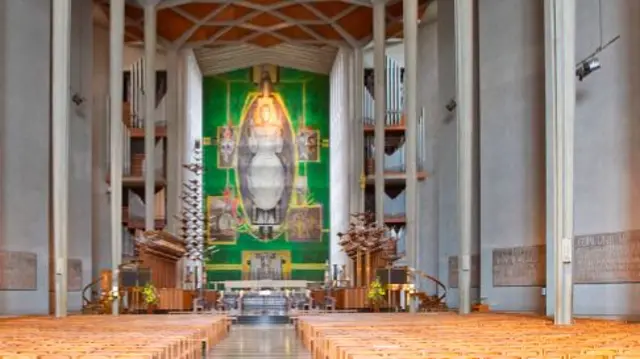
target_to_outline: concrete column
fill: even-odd
[[[376,0],[373,5],[373,26],[374,48],[374,95],[375,107],[374,111],[375,123],[374,135],[375,157],[375,217],[377,222],[382,225],[384,222],[384,193],[385,195],[384,166],[385,132],[386,110],[386,61],[385,57],[386,25],[386,1],[382,0]]]
[[[60,0],[53,2],[52,71],[52,135],[53,223],[55,275],[55,317],[67,317],[67,290],[68,228],[69,150],[70,71],[71,15],[71,0]]]
[[[473,182],[472,178],[473,172],[473,122],[474,108],[473,85],[473,45],[474,27],[473,2],[468,0],[455,0],[455,29],[456,73],[457,123],[459,153],[458,154],[458,200],[460,239],[459,272],[459,314],[466,314],[470,313],[471,267],[471,252],[473,224],[472,220],[473,210]]]
[[[356,206],[353,212],[364,212],[364,204],[365,198],[364,193],[364,189],[362,180],[364,175],[364,134],[363,111],[364,77],[364,67],[363,52],[362,48],[355,48],[353,56],[353,90],[354,116],[354,171],[356,175],[357,185],[355,192],[351,194],[356,197]]]
[[[348,117],[347,117],[349,128],[349,164],[350,168],[349,175],[349,189],[350,193],[349,212],[353,213],[357,212],[359,197],[359,181],[360,173],[356,172],[357,164],[357,148],[360,135],[357,131],[357,125],[355,115],[357,104],[355,94],[355,49],[350,49],[348,56],[347,76],[349,96],[350,100],[348,104]]]
[[[350,146],[351,150],[350,159],[350,213],[360,213],[364,211],[364,193],[361,187],[361,179],[364,169],[364,137],[362,115],[363,67],[362,51],[359,47],[351,50],[349,71],[350,107]],[[356,262],[348,259],[347,274],[349,278],[355,278],[356,268]]]
[[[167,169],[166,173],[167,179],[167,227],[170,233],[177,233],[178,229],[175,216],[179,214],[178,202],[178,198],[180,190],[179,172],[181,171],[180,167],[182,156],[178,146],[178,98],[179,94],[178,89],[178,55],[177,51],[168,51],[166,56],[167,68],[167,93],[166,97],[167,129]]]
[[[188,136],[188,132],[186,128],[188,100],[188,93],[186,83],[187,72],[186,57],[184,52],[178,52],[177,61],[177,71],[176,78],[177,86],[176,107],[177,115],[175,119],[176,126],[175,127],[176,139],[175,144],[177,151],[177,162],[176,166],[177,170],[176,177],[177,186],[176,195],[176,210],[179,212],[182,206],[182,199],[180,198],[181,186],[185,179],[188,179],[187,171],[181,165],[192,161],[186,149],[189,144]]]
[[[110,5],[110,121],[110,157],[111,209],[112,283],[112,291],[117,293],[119,289],[118,283],[119,269],[122,259],[122,180],[123,158],[122,138],[123,134],[123,108],[122,94],[123,84],[123,74],[124,24],[124,10],[125,0],[111,0]],[[119,301],[113,301],[113,315],[119,315]]]
[[[156,5],[152,2],[144,7],[144,36],[145,58],[145,80],[144,84],[145,98],[145,117],[144,122],[145,134],[144,138],[145,158],[145,226],[146,230],[155,230],[155,155],[155,119],[156,97],[155,93],[156,81],[156,70],[155,61],[157,49],[156,20]]]
[[[189,132],[185,129],[186,125],[188,94],[186,83],[187,64],[185,52],[177,50],[175,60],[175,84],[174,88],[175,94],[175,112],[168,112],[168,114],[175,113],[175,117],[168,122],[168,126],[172,123],[173,127],[168,127],[168,136],[174,135],[174,142],[168,137],[168,148],[175,151],[175,164],[170,164],[176,169],[174,173],[168,173],[169,176],[174,177],[175,185],[174,195],[172,198],[175,202],[175,213],[179,215],[182,205],[182,199],[180,198],[183,182],[187,177],[187,172],[182,166],[183,164],[191,161],[185,148],[190,143],[186,138]],[[185,278],[183,274],[188,266],[192,265],[188,259],[183,257],[180,261],[179,270],[182,272],[180,280],[182,284]],[[180,222],[174,219],[174,233],[178,233]],[[168,92],[171,92],[171,78],[168,73]],[[167,102],[167,110],[171,109],[170,102]],[[172,60],[168,58],[167,66],[170,66]]]
[[[410,267],[417,268],[417,234],[418,230],[417,221],[418,198],[417,181],[417,124],[418,120],[417,99],[417,34],[418,0],[403,0],[403,22],[405,65],[404,86],[404,110],[406,122],[406,243],[406,252],[408,256],[408,263]],[[412,305],[410,309],[416,309]]]
[[[553,228],[552,243],[547,243],[554,247],[553,264],[554,262],[555,302],[554,322],[558,325],[567,325],[572,323],[573,309],[572,257],[573,249],[573,158],[575,107],[575,18],[576,14],[575,0],[545,0],[545,28],[546,76],[547,122],[550,127],[550,134],[547,138],[551,141],[551,163],[553,194]]]
[[[330,179],[331,183],[330,192],[330,215],[331,219],[330,244],[330,265],[348,265],[348,257],[338,243],[339,241],[338,233],[343,233],[347,231],[349,226],[349,207],[350,195],[348,178],[350,171],[349,150],[351,137],[349,131],[348,108],[349,104],[348,77],[348,50],[341,48],[338,53],[331,72],[330,84],[331,98],[330,109],[331,113],[330,134]]]

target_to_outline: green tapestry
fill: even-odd
[[[203,78],[203,161],[205,169],[203,176],[203,188],[206,205],[208,243],[216,246],[216,251],[207,258],[207,279],[209,283],[227,280],[274,278],[322,281],[329,254],[329,230],[330,226],[329,203],[329,77],[324,75],[268,65],[264,65]]]

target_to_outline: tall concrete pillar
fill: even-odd
[[[349,179],[349,189],[350,193],[349,210],[350,213],[358,212],[359,192],[359,181],[360,173],[356,170],[358,167],[358,162],[357,153],[358,141],[360,136],[357,130],[356,110],[357,104],[355,93],[356,74],[355,63],[355,49],[350,49],[349,54],[349,58],[347,71],[349,96],[350,100],[348,106],[348,117],[347,117],[351,138],[349,142],[349,160],[350,164]]]
[[[144,138],[145,160],[145,226],[146,230],[155,230],[155,184],[156,180],[155,175],[155,137],[156,79],[156,68],[155,63],[157,48],[156,21],[156,9],[155,2],[151,2],[144,7],[144,36],[145,58],[145,80],[144,84],[145,98]]]
[[[175,217],[180,214],[178,206],[181,186],[180,177],[182,158],[182,153],[179,148],[179,136],[178,125],[179,113],[178,109],[179,95],[178,87],[179,83],[179,75],[178,52],[176,49],[167,51],[166,57],[167,69],[167,84],[166,105],[167,133],[166,140],[167,144],[166,179],[167,183],[166,187],[167,209],[166,213],[167,229],[170,233],[178,234],[178,222]],[[178,288],[183,288],[185,259],[181,259],[178,264],[179,269],[176,274],[176,282]]]
[[[53,225],[55,276],[55,317],[67,317],[67,292],[68,284],[67,280],[68,238],[69,162],[69,146],[70,68],[71,18],[71,0],[58,0],[53,3],[52,52],[52,131]]]
[[[166,173],[167,179],[167,224],[168,230],[172,233],[177,233],[178,229],[175,216],[179,214],[178,202],[178,198],[180,190],[180,183],[178,174],[181,170],[182,157],[178,144],[178,119],[179,115],[178,106],[178,98],[179,94],[178,87],[179,76],[178,59],[178,52],[174,50],[167,52],[166,58],[167,66],[167,89],[166,102],[167,136],[167,169]]]
[[[459,270],[459,314],[466,314],[470,313],[471,267],[471,252],[473,224],[472,220],[473,212],[473,132],[474,101],[473,90],[473,61],[474,53],[473,48],[474,26],[473,1],[465,0],[455,0],[455,29],[456,71],[457,125],[459,151],[458,152],[458,200],[460,239]]]
[[[354,126],[354,172],[356,175],[356,183],[354,188],[355,192],[351,194],[356,196],[356,202],[353,212],[359,213],[364,212],[364,203],[365,199],[364,190],[364,183],[363,181],[365,164],[364,163],[364,134],[363,111],[364,81],[364,65],[363,52],[362,48],[355,48],[353,56],[353,80]]]
[[[350,98],[349,87],[349,49],[341,48],[338,53],[331,72],[330,83],[331,89],[330,114],[330,179],[331,183],[330,192],[330,216],[331,220],[330,243],[330,264],[335,265],[345,265],[349,262],[346,254],[339,245],[338,233],[343,233],[348,230],[350,217],[349,212],[350,192],[349,175],[351,171],[350,162],[350,142],[353,138],[350,132],[349,115]]]
[[[112,292],[117,293],[119,289],[118,281],[119,269],[122,259],[122,180],[123,158],[122,138],[123,134],[123,103],[122,99],[123,79],[124,19],[125,0],[111,0],[110,5],[110,122],[110,152],[111,218],[112,274]],[[112,310],[113,315],[119,315],[119,302],[114,300]]]
[[[573,225],[573,164],[575,105],[575,27],[576,7],[575,0],[545,0],[545,34],[547,122],[550,132],[547,138],[551,143],[551,152],[549,168],[552,172],[553,204],[552,243],[547,243],[554,248],[553,265],[554,263],[555,301],[554,323],[558,325],[567,325],[572,323],[573,307],[572,259],[574,230]]]
[[[384,193],[385,195],[384,166],[385,132],[386,110],[386,61],[385,57],[386,25],[386,1],[382,0],[376,0],[373,4],[374,68],[374,99],[375,103],[374,114],[375,122],[374,135],[375,159],[375,215],[376,221],[380,224],[384,224]]]
[[[417,215],[418,205],[417,200],[419,196],[417,188],[417,124],[418,120],[417,97],[418,86],[417,81],[418,76],[417,69],[417,44],[418,0],[403,0],[403,23],[405,64],[404,87],[404,112],[406,124],[406,220],[406,252],[408,256],[408,263],[410,267],[417,268],[418,257],[417,234],[418,230]],[[413,304],[410,309],[416,309]]]

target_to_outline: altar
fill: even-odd
[[[217,284],[223,284],[225,288],[221,293],[218,303],[218,308],[227,311],[237,317],[238,323],[245,324],[256,324],[260,323],[281,324],[289,323],[289,311],[310,308],[313,303],[308,288],[316,283],[303,280],[236,280],[220,282]]]
[[[271,289],[276,290],[294,290],[307,289],[310,284],[316,283],[304,280],[277,280],[265,279],[263,280],[235,280],[222,282],[224,285],[225,290],[253,290],[255,291]]]

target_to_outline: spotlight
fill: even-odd
[[[593,57],[582,62],[577,66],[576,72],[576,76],[578,77],[579,81],[583,81],[583,79],[593,72],[601,68],[601,64],[598,58]]]
[[[456,101],[453,99],[449,100],[451,101],[444,107],[448,110],[447,111],[451,112],[456,109],[457,105]]]

